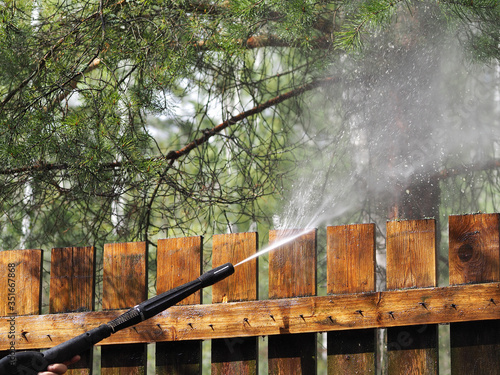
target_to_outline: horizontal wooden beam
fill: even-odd
[[[174,306],[154,317],[133,327],[118,332],[99,344],[105,345],[113,344],[242,337],[358,329],[367,328],[380,328],[426,324],[443,324],[459,322],[500,319],[500,282],[490,283],[352,294],[336,295],[200,305]],[[0,351],[11,348],[9,334],[14,328],[16,336],[15,349],[19,350],[51,347],[113,319],[125,310],[3,317],[0,320]]]

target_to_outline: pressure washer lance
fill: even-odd
[[[135,306],[115,319],[109,322],[42,352],[29,351],[25,352],[13,352],[0,360],[0,375],[37,375],[37,373],[46,369],[48,365],[55,363],[62,363],[68,361],[76,355],[85,352],[97,343],[118,331],[146,320],[179,302],[190,295],[203,288],[226,278],[234,273],[234,268],[231,263],[227,263],[203,274],[195,280],[191,281],[171,290],[156,296]]]

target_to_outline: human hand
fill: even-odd
[[[68,369],[67,365],[68,366],[80,360],[80,356],[76,355],[78,356],[73,357],[70,361],[64,363],[54,364],[48,366],[46,371],[38,373],[38,375],[60,375],[65,374]]]

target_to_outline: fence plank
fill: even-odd
[[[109,244],[104,245],[103,262],[103,309],[118,309],[129,308],[147,299],[147,260],[146,245],[143,241],[135,243]],[[126,375],[145,374],[146,346],[142,344],[125,344],[121,345],[103,347],[101,354],[101,375],[116,375],[121,374]]]
[[[95,251],[94,247],[70,247],[66,248],[52,248],[51,259],[49,310],[50,313],[57,313],[81,311],[92,311],[94,306]],[[93,350],[90,350],[86,353],[80,353],[82,359],[71,366],[68,375],[87,375],[92,373],[92,356]]]
[[[157,249],[157,294],[165,292],[197,278],[202,272],[202,253],[203,239],[200,235],[191,237],[166,239],[158,240]],[[156,374],[161,375],[190,375],[201,374],[201,340],[173,342],[156,343]],[[201,291],[198,291],[177,304],[179,305],[198,304],[202,302]]]
[[[478,214],[474,215],[449,216],[449,246],[450,284],[480,283],[496,281],[500,281],[500,255],[499,214]],[[450,327],[451,361],[452,374],[498,374],[500,370],[500,320],[460,323],[453,323]],[[491,298],[490,303],[500,303]]]
[[[8,301],[8,265],[11,264],[15,265],[15,312],[16,315],[35,315],[40,313],[41,305],[41,286],[42,264],[42,250],[10,250],[1,252],[0,263],[2,277],[0,279],[0,294],[2,298],[0,305],[0,315],[8,315],[12,313],[6,301]],[[28,333],[25,337],[29,337]]]
[[[291,298],[201,305],[175,306],[139,324],[133,329],[124,329],[99,343],[104,346],[119,343],[137,343],[243,337],[333,331],[369,328],[383,328],[400,326],[488,320],[497,320],[500,312],[500,282],[431,288],[419,288],[367,293]],[[20,327],[24,327],[30,334],[30,342],[23,341],[19,349],[42,348],[52,346],[62,342],[69,336],[80,334],[115,318],[127,310],[111,310],[94,312],[21,316],[17,318]],[[5,319],[0,319],[0,349],[9,349],[8,331],[10,323]],[[242,316],[247,316],[252,325],[242,326],[240,322]],[[428,302],[424,310],[420,304],[423,300]],[[158,329],[158,324],[169,329]],[[359,315],[358,310],[363,310],[363,316]]]
[[[99,343],[104,346],[119,343],[140,343],[189,340],[275,335],[286,333],[300,333],[323,332],[368,328],[382,328],[413,325],[490,320],[497,320],[500,312],[500,282],[431,288],[418,288],[379,292],[279,299],[201,305],[175,306],[139,324],[133,329],[124,329]],[[77,335],[110,321],[127,310],[111,310],[92,312],[20,316],[15,320],[30,333],[30,341],[19,344],[19,350],[49,347],[65,341],[68,336]],[[9,349],[8,331],[10,327],[7,319],[0,319],[0,349]],[[244,314],[252,322],[251,326],[244,326],[239,323]],[[419,304],[423,301],[428,301],[426,310]],[[355,311],[363,310],[363,317]],[[158,329],[158,324],[169,329]],[[305,321],[299,316],[310,317]]]
[[[235,374],[257,374],[257,338],[253,337],[245,338],[221,339],[212,340],[212,374],[216,375]],[[236,301],[249,301],[257,299],[257,258],[236,267],[235,272],[232,276],[213,285],[212,290],[212,303],[224,303]],[[213,236],[212,266],[216,267],[229,262],[235,264],[254,254],[257,249],[257,233],[233,233]],[[242,316],[239,323],[244,326],[251,326],[252,322],[248,320],[246,316]]]
[[[422,220],[395,221],[387,223],[387,289],[437,286],[435,220]],[[439,369],[437,344],[438,340],[437,325],[424,325],[422,326],[410,326],[391,328],[387,330],[388,368],[388,374],[437,374]],[[422,310],[428,310],[428,302],[422,299],[421,306]]]
[[[22,343],[30,341],[30,330],[18,322],[17,316],[39,314],[41,307],[41,286],[42,264],[42,250],[10,250],[0,252],[0,316],[9,316],[8,322],[9,328],[7,331],[9,336],[15,335],[14,345],[9,344],[10,348],[17,350]],[[10,350],[0,352],[0,358],[2,358],[10,353]],[[9,343],[13,340],[9,338]]]
[[[108,345],[112,343],[214,339],[212,370],[214,374],[231,373],[255,373],[257,366],[257,335],[269,335],[270,374],[315,373],[316,338],[303,332],[344,331],[334,339],[328,336],[329,372],[340,373],[357,372],[370,373],[373,360],[372,333],[365,336],[363,328],[403,326],[388,329],[389,373],[437,373],[437,334],[435,325],[421,326],[425,323],[468,322],[451,325],[452,374],[472,374],[495,373],[500,367],[500,241],[500,214],[450,216],[450,287],[436,288],[436,276],[434,220],[392,222],[387,224],[387,285],[390,291],[373,293],[373,229],[368,225],[327,228],[328,262],[328,297],[307,297],[316,293],[316,232],[311,231],[293,242],[281,246],[270,254],[269,301],[257,301],[256,260],[237,267],[236,274],[212,286],[213,305],[177,306],[133,328],[121,331],[103,342],[103,375],[145,373],[145,344]],[[49,347],[112,319],[125,309],[147,298],[147,256],[145,243],[106,245],[104,253],[104,279],[103,312],[93,312],[93,248],[88,260],[82,254],[91,248],[52,249],[49,315],[39,316],[42,266],[42,250],[0,251],[0,269],[7,270],[9,263],[16,263],[16,349]],[[197,237],[191,244],[187,238],[159,243],[157,289],[159,293],[196,278],[201,270],[201,238]],[[157,346],[158,373],[195,374],[200,373],[199,341],[174,342],[176,364]],[[234,263],[256,252],[256,234],[216,235],[214,242],[213,267],[229,261]],[[9,321],[0,320],[0,347],[8,350]],[[8,272],[0,280],[0,298],[8,300]],[[202,301],[198,292],[182,303],[196,304]],[[368,343],[369,352],[357,353],[352,348]],[[9,316],[8,303],[0,303],[0,315]],[[284,235],[283,231],[271,231],[271,243]],[[88,369],[70,374],[90,374]]]
[[[327,227],[327,294],[335,294],[370,292],[375,291],[375,224],[361,224],[343,226]],[[343,331],[327,333],[328,374],[367,374],[375,372],[376,337],[374,329],[361,329],[348,332]],[[360,315],[364,314],[361,309]]]
[[[316,295],[316,231],[312,230],[290,242],[280,246],[269,253],[269,299]],[[269,337],[269,345],[268,350],[270,374],[311,374],[316,373],[316,333],[295,335],[283,334]],[[292,235],[298,232],[290,230],[278,231],[274,230],[269,233],[270,243]],[[307,321],[309,315],[302,315],[300,319]],[[285,320],[284,333],[289,329]]]

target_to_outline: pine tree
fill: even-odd
[[[231,223],[246,231],[255,222],[271,224],[272,213],[289,180],[294,180],[294,165],[308,149],[308,103],[338,94],[356,82],[332,73],[332,67],[357,65],[384,34],[387,41],[403,35],[400,19],[407,17],[452,28],[467,51],[482,61],[500,60],[498,27],[500,8],[496,0],[423,2],[374,0],[350,2],[314,1],[112,1],[60,2],[7,0],[0,12],[0,159],[2,223],[4,228],[3,247],[16,247],[23,232],[22,220],[28,217],[31,227],[28,246],[47,245],[47,237],[58,246],[113,240],[150,240],[158,233],[165,236],[226,230]],[[434,29],[429,28],[427,38],[432,38]]]

